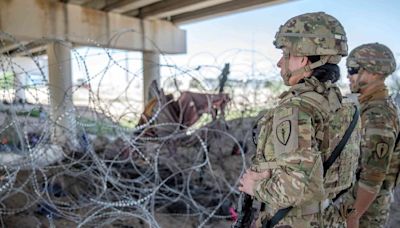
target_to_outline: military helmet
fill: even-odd
[[[378,43],[370,43],[368,44],[364,44],[359,46],[352,50],[347,58],[346,65],[349,68],[361,68],[367,71],[372,73],[381,74],[386,76],[391,74],[395,71],[396,67],[396,62],[393,54],[391,50],[386,46],[382,44]]]
[[[276,47],[280,49],[284,47],[288,49],[291,55],[298,56],[331,56],[328,61],[328,63],[336,64],[339,63],[342,56],[346,56],[348,52],[346,34],[343,27],[336,18],[323,12],[318,12],[314,13],[310,13],[299,15],[288,20],[285,24],[281,26],[275,37],[274,44]]]

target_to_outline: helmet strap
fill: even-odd
[[[286,58],[285,65],[285,71],[287,72],[284,76],[283,74],[283,79],[286,85],[290,85],[288,83],[290,77],[294,75],[301,74],[302,74],[305,72],[310,72],[314,69],[326,64],[329,60],[330,56],[321,56],[320,60],[317,61],[313,63],[310,63],[305,66],[294,71],[290,72],[288,68],[289,56],[288,54],[287,58],[285,54],[285,60]]]
[[[355,87],[351,90],[353,93],[360,93],[362,89],[364,89],[375,84],[382,84],[382,82],[380,81],[372,81],[368,82],[362,81],[360,80],[362,79],[364,74],[363,73],[365,70],[362,68],[361,68],[358,73],[357,79],[355,83]],[[384,83],[383,84],[384,86]]]
[[[290,73],[289,66],[289,62],[290,56],[289,52],[284,51],[285,65],[284,63],[285,72],[286,72],[282,77],[285,85],[290,86],[289,84],[289,80],[292,75],[293,75],[291,71]]]
[[[363,89],[369,86],[372,83],[368,83],[364,81],[362,81],[364,71],[365,70],[361,68],[358,73],[356,83],[355,81],[355,86],[351,91],[354,93],[360,93],[362,89]]]

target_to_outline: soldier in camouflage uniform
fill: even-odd
[[[331,201],[340,191],[349,187],[354,182],[359,152],[360,132],[360,124],[357,124],[347,144],[341,154],[324,176],[323,162],[327,160],[334,148],[339,142],[353,119],[356,107],[347,99],[343,98],[338,88],[334,83],[339,79],[340,75],[338,64],[342,56],[347,56],[347,39],[342,25],[333,17],[322,12],[299,15],[291,19],[281,26],[275,37],[274,45],[283,51],[283,56],[278,63],[284,83],[292,88],[280,95],[281,99],[278,106],[267,113],[259,123],[261,129],[259,134],[256,154],[253,158],[251,168],[241,177],[239,190],[255,197],[256,200],[264,204],[255,225],[260,227],[275,214],[278,210],[292,206],[293,208],[275,227],[345,227],[345,219],[339,216],[339,212],[334,206],[329,206]],[[326,218],[326,211],[329,215],[330,220]]]
[[[355,187],[351,193],[350,202],[355,210],[350,215],[347,222],[349,227],[371,227],[384,227],[388,214],[399,166],[399,158],[398,151],[394,153],[395,142],[399,131],[399,122],[397,110],[390,98],[384,82],[387,76],[394,72],[396,68],[396,63],[393,54],[387,46],[377,43],[372,43],[359,46],[352,51],[347,59],[347,64],[349,75],[351,92],[356,93],[360,93],[359,99],[361,107],[362,133],[361,154],[361,159],[359,169],[359,179]]]

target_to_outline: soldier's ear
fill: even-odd
[[[307,56],[303,56],[301,60],[301,66],[303,67],[311,63],[308,57]]]

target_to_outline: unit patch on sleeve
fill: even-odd
[[[293,151],[298,148],[298,107],[281,107],[276,110],[274,114],[273,121],[273,129],[272,133],[273,135],[274,152],[276,156],[278,156],[284,153],[288,153]]]
[[[382,158],[388,153],[389,147],[387,143],[378,143],[376,147],[376,151],[378,156],[378,158]]]
[[[289,120],[285,120],[278,124],[278,125],[276,129],[276,134],[275,132],[278,141],[282,144],[286,146],[290,137],[291,131],[291,121]]]

